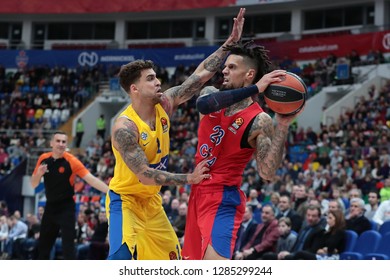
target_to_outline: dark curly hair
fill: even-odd
[[[134,83],[138,80],[140,79],[142,70],[149,69],[154,69],[155,67],[154,63],[152,61],[148,60],[136,60],[134,61],[129,63],[125,65],[121,66],[118,76],[120,80],[120,84],[123,89],[127,92],[129,92],[130,85]]]
[[[241,56],[248,59],[246,59],[248,64],[249,62],[253,68],[256,69],[256,75],[253,82],[260,80],[262,76],[271,71],[273,67],[271,62],[268,56],[269,51],[264,48],[264,46],[257,45],[253,40],[244,43],[240,41],[236,43],[223,47],[225,51],[229,51],[231,55],[232,54]]]

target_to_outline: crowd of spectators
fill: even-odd
[[[322,125],[320,131],[314,131],[310,128],[304,129],[298,125],[290,127],[285,158],[273,181],[264,181],[258,175],[254,158],[247,166],[243,175],[242,189],[247,195],[250,215],[258,224],[262,224],[262,217],[271,221],[284,217],[282,213],[291,208],[295,214],[282,224],[297,233],[307,223],[306,210],[310,205],[317,205],[321,211],[319,218],[325,227],[324,219],[334,203],[344,213],[347,220],[370,213],[369,220],[373,220],[380,203],[371,203],[372,196],[386,198],[381,204],[388,201],[390,162],[390,81],[379,89],[372,86],[366,96],[362,97],[355,106],[341,115],[337,122],[328,126]],[[58,128],[64,120],[54,121],[44,118],[45,109],[60,110],[68,109],[70,115],[77,111],[96,91],[94,81],[101,81],[115,74],[115,67],[107,69],[66,69],[42,67],[18,72],[8,76],[0,67],[1,116],[0,123],[0,179],[29,155],[28,147],[47,147],[48,141],[44,136],[45,131]],[[104,259],[107,251],[106,226],[104,219],[104,196],[80,179],[76,178],[75,189],[79,215],[76,227],[78,231],[77,247],[78,258]],[[193,169],[197,140],[198,114],[195,107],[195,98],[180,106],[171,121],[171,149],[169,168],[172,172],[188,173]],[[97,134],[86,147],[76,150],[76,155],[92,173],[108,184],[113,175],[115,161],[109,135],[103,139]],[[1,229],[23,223],[27,225],[27,231],[21,239],[25,240],[22,246],[16,242],[17,254],[9,250],[7,239],[0,236],[1,251],[14,258],[34,258],[39,225],[39,213],[29,213],[24,219],[8,212],[2,206]],[[286,58],[277,63],[277,67],[299,74],[308,85],[311,94],[315,94],[321,87],[335,82],[330,65],[335,65],[339,59],[332,55],[299,68],[294,61]],[[190,185],[162,187],[163,206],[181,242],[184,238],[185,219]],[[164,68],[157,70],[165,86],[179,85],[195,68],[179,66],[170,78]],[[61,244],[56,244],[52,258],[61,258]],[[348,57],[350,65],[363,65],[371,62],[356,61],[352,55]],[[355,214],[349,209],[353,201],[361,211]],[[250,258],[262,256],[248,247],[252,251],[244,253]],[[217,74],[210,83],[217,86],[221,80],[221,76]],[[357,189],[359,202],[350,200]],[[36,115],[39,109],[43,109],[42,116]],[[270,209],[266,208],[262,214],[264,205],[271,205]],[[270,247],[275,252],[277,243]],[[264,109],[272,115],[263,102]],[[295,153],[299,146],[299,156]],[[285,230],[286,237],[291,232]],[[375,63],[382,62],[378,57]]]

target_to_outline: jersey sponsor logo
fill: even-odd
[[[163,117],[160,119],[163,130],[163,134],[164,133],[168,131],[168,120],[164,117]]]
[[[236,119],[231,125],[233,128],[238,129],[244,124],[244,119],[240,117]]]
[[[239,117],[231,124],[232,125],[228,127],[229,131],[230,131],[235,134],[236,134],[238,129],[243,125],[244,121],[245,120],[241,117]]]
[[[244,123],[244,119],[241,117],[240,117],[236,119],[232,125],[237,129]]]
[[[65,172],[65,168],[61,166],[60,168],[59,166],[58,172],[62,174],[63,173]]]
[[[142,132],[141,134],[141,138],[142,140],[146,140],[148,138],[148,134],[146,132]]]
[[[172,260],[177,260],[178,259],[177,254],[176,252],[172,251],[169,253],[169,259]]]

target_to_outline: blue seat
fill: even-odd
[[[366,254],[373,253],[377,250],[378,247],[382,237],[380,233],[377,231],[373,230],[369,230],[364,232],[358,237],[355,246],[352,251],[344,251],[344,252],[340,254],[340,259],[343,260],[363,260],[363,258]]]
[[[256,207],[254,207],[253,212],[253,218],[258,224],[262,223],[261,214],[261,209]]]
[[[377,249],[374,253],[371,253],[364,255],[364,259],[367,260],[389,260],[390,258],[390,231],[383,236],[382,237],[381,241]]]
[[[32,90],[31,89],[29,85],[23,85],[22,90],[21,89],[22,93],[28,93]]]
[[[346,238],[346,242],[344,252],[351,252],[354,248],[356,244],[358,238],[358,234],[354,231],[350,230],[345,230]]]
[[[389,233],[390,231],[390,220],[386,221],[379,227],[379,233],[383,236],[387,233]]]
[[[379,227],[379,224],[372,220],[370,220],[371,225],[371,229],[374,230],[378,231]]]
[[[48,93],[54,93],[54,87],[52,85],[48,85],[46,88],[46,93],[50,94]]]

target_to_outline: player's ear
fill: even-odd
[[[251,68],[247,71],[246,75],[246,79],[250,81],[254,81],[253,80],[255,77],[256,73],[254,69]]]
[[[130,92],[137,92],[138,91],[138,87],[134,84],[131,84],[130,87]]]

